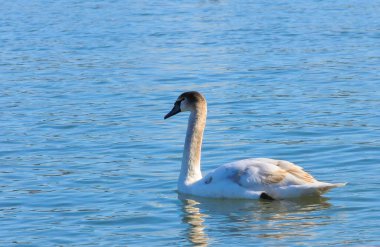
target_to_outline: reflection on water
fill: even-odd
[[[231,236],[249,237],[254,236],[261,238],[281,239],[288,238],[296,238],[302,236],[313,237],[313,227],[324,225],[328,225],[331,221],[330,216],[321,214],[316,212],[327,209],[332,205],[328,203],[326,198],[310,198],[299,200],[282,200],[276,201],[254,200],[238,200],[216,199],[203,198],[186,195],[178,195],[182,203],[183,221],[188,224],[187,238],[191,243],[203,246],[209,245],[212,239],[207,233],[216,227],[220,231],[225,231],[225,234]]]
[[[191,243],[196,244],[200,246],[207,246],[208,242],[208,236],[204,233],[205,226],[203,225],[204,219],[207,215],[200,213],[200,209],[197,205],[201,204],[200,203],[194,200],[190,199],[182,199],[183,205],[182,211],[184,212],[183,218],[183,222],[189,224],[188,233],[188,239]]]

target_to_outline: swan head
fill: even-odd
[[[194,91],[189,91],[191,92],[186,92],[181,94],[177,99],[174,104],[174,106],[170,112],[166,115],[165,115],[164,119],[166,119],[177,114],[181,112],[190,111],[194,111],[200,106],[202,106],[206,104],[206,102],[205,98],[201,93]]]

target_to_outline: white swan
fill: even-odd
[[[247,159],[225,164],[211,172],[204,177],[202,177],[200,166],[201,148],[207,113],[207,104],[205,99],[202,94],[193,91],[181,94],[176,101],[173,108],[164,118],[164,120],[180,112],[190,111],[180,174],[178,181],[178,188],[179,192],[203,197],[224,198],[259,199],[257,198],[272,199],[277,199],[292,198],[306,196],[318,196],[332,188],[344,186],[344,183],[334,184],[322,182],[318,181],[300,167],[292,163],[287,161],[264,158]]]

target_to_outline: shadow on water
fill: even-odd
[[[305,198],[301,200],[278,200],[274,201],[260,200],[239,200],[217,199],[204,198],[185,195],[179,195],[182,205],[182,221],[188,225],[186,234],[189,242],[201,246],[206,246],[212,242],[212,238],[208,234],[209,231],[219,231],[227,237],[241,236],[248,237],[254,237],[264,239],[271,239],[298,238],[303,237],[307,238],[313,236],[313,228],[323,225],[329,225],[331,220],[329,216],[320,212],[329,208],[331,204],[327,202],[328,198]]]

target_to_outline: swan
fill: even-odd
[[[194,91],[190,91],[181,94],[176,100],[172,109],[163,119],[166,119],[179,113],[189,111],[190,113],[185,141],[181,168],[177,186],[180,193],[203,197],[217,198],[246,199],[281,199],[294,198],[308,196],[318,196],[333,188],[345,186],[345,183],[337,183],[335,184],[317,181],[313,176],[306,172],[299,166],[284,160],[278,160],[267,158],[251,158],[237,161],[220,166],[203,177],[201,171],[200,165],[201,157],[201,148],[207,113],[207,103],[205,98],[201,93]]]

